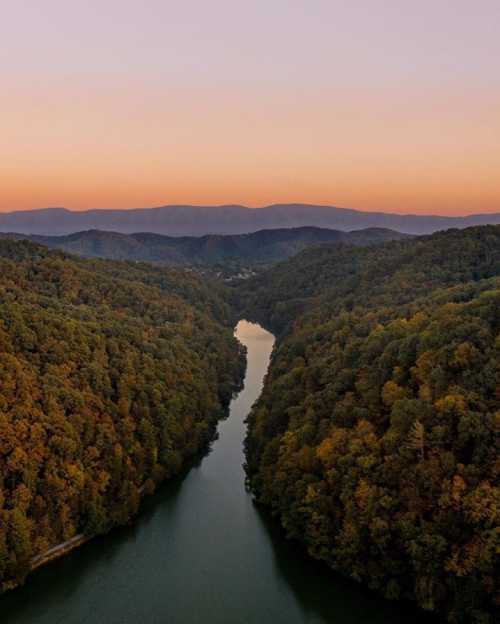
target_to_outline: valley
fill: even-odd
[[[380,602],[381,621],[396,620],[410,603],[450,621],[492,622],[498,608],[496,560],[499,491],[498,480],[500,228],[488,226],[361,245],[342,242],[314,244],[241,280],[227,282],[183,268],[75,256],[12,237],[0,241],[2,378],[0,382],[1,486],[0,577],[5,591],[25,582],[47,597],[51,617],[62,590],[55,571],[85,559],[103,575],[122,576],[122,571],[94,558],[98,542],[121,543],[115,526],[132,523],[141,508],[162,519],[151,547],[147,523],[139,532],[145,546],[125,546],[118,558],[126,573],[128,552],[141,553],[145,595],[135,604],[103,604],[102,587],[84,574],[73,603],[62,600],[60,617],[80,623],[79,596],[93,595],[107,619],[160,621],[165,616],[191,622],[201,611],[213,622],[236,607],[242,589],[250,591],[243,621],[260,621],[275,610],[273,621],[326,622],[339,617],[345,622],[375,621],[368,605],[385,597],[395,604]],[[269,556],[270,541],[286,555],[285,578],[307,550],[314,582],[315,605],[297,609],[298,585],[309,586],[300,573],[286,592]],[[22,607],[23,588],[1,598],[13,623],[33,622],[30,607]],[[91,542],[27,577],[34,564],[64,542]],[[199,566],[199,602],[172,604],[167,588],[180,593]],[[354,599],[346,612],[331,594],[330,583]],[[161,503],[163,487],[177,492],[175,505]],[[232,397],[230,412],[208,457],[201,459],[216,437]],[[269,510],[281,527],[262,528]],[[239,322],[236,342],[231,329],[240,317],[262,325]],[[247,347],[246,387],[241,393],[245,351]],[[265,593],[257,581],[268,577]]]
[[[251,494],[244,489],[243,444],[246,428],[244,420],[261,390],[274,341],[272,335],[256,325],[239,321],[235,334],[247,350],[247,367],[242,391],[233,398],[228,418],[219,424],[217,438],[206,455],[202,454],[188,471],[160,488],[154,496],[144,501],[144,508],[134,524],[92,541],[80,549],[34,573],[25,586],[0,598],[2,621],[11,624],[49,624],[62,620],[70,624],[79,624],[87,619],[128,624],[138,622],[179,624],[199,621],[215,624],[226,621],[255,624],[265,621],[290,624],[342,622],[346,624],[397,624],[403,617],[408,624],[424,624],[424,616],[413,613],[409,605],[391,604],[363,590],[360,586],[339,577],[333,579],[328,569],[309,559],[297,545],[285,539],[277,525],[253,503]]]

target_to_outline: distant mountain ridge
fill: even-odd
[[[326,206],[302,204],[276,204],[261,208],[248,208],[240,205],[206,206],[173,205],[154,208],[123,210],[104,209],[75,212],[62,208],[49,208],[36,210],[0,213],[0,231],[44,235],[64,235],[86,230],[98,229],[128,234],[138,232],[151,232],[173,236],[200,236],[208,234],[243,234],[265,229],[290,228],[312,226],[346,231],[374,227],[391,229],[410,234],[428,234],[440,230],[490,224],[500,224],[500,213],[471,215],[462,217],[451,217],[427,215],[403,215],[379,212],[364,212],[357,210]]]
[[[173,237],[152,233],[125,234],[98,230],[83,231],[65,236],[49,236],[14,234],[4,235],[14,238],[25,238],[51,248],[58,249],[88,257],[95,257],[178,265],[212,265],[220,263],[235,263],[264,264],[286,259],[314,244],[340,242],[362,245],[404,238],[408,235],[381,228],[372,228],[351,232],[310,227],[264,230],[248,234],[232,235],[207,235],[200,237]]]

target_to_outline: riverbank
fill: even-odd
[[[44,552],[31,558],[28,571],[24,579],[19,582],[10,581],[5,583],[0,589],[0,600],[3,595],[24,585],[30,575],[38,569],[66,556],[90,541],[102,535],[107,535],[117,528],[123,527],[122,523],[110,527],[108,531],[91,535],[80,533],[65,541],[52,546]],[[177,478],[191,468],[199,458],[206,454],[217,437],[217,428],[219,423],[227,418],[229,411],[230,398],[227,393],[221,400],[223,412],[220,417],[209,422],[208,432],[208,439],[204,447],[200,449],[193,455],[186,457],[184,462],[177,471],[161,482],[155,483],[150,477],[138,490],[140,500],[138,512],[129,520],[131,525],[140,514],[144,498],[154,493],[158,487],[162,486],[169,481]],[[240,356],[245,363],[240,366],[239,372],[233,381],[232,392],[232,397],[238,394],[243,388],[246,364],[245,348],[240,342]]]
[[[91,539],[91,537],[81,534],[75,536],[72,538],[51,548],[44,553],[35,557],[31,561],[31,572],[42,566],[58,558],[67,554],[76,548],[82,545]]]
[[[246,434],[245,419],[260,394],[274,343],[274,337],[255,324],[239,323],[237,337],[248,346],[248,361],[243,390],[231,401],[229,418],[219,422],[217,438],[209,450],[190,470],[160,487],[154,495],[145,497],[140,514],[134,522],[71,552],[37,571],[26,585],[0,598],[1,624],[52,624],[63,620],[67,624],[81,624],[85,622],[132,624],[143,622],[150,624],[221,624],[332,624],[429,624],[427,616],[414,613],[407,606],[394,604],[378,598],[358,585],[339,577],[310,557],[294,543],[286,539],[279,525],[259,510],[245,486],[243,442]]]
[[[48,549],[46,552],[32,558],[30,572],[34,571],[38,568],[68,554],[75,549],[83,545],[98,536],[94,535],[89,536],[82,534],[78,534],[73,537]],[[144,485],[138,490],[141,497],[145,495],[146,486]],[[216,433],[215,429],[213,436],[215,439]]]

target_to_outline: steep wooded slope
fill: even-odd
[[[141,493],[152,491],[156,484],[178,472],[187,460],[210,441],[216,421],[223,413],[242,371],[242,353],[233,337],[231,312],[214,285],[209,287],[189,273],[115,262],[81,260],[25,242],[0,241],[0,587],[7,588],[23,580],[30,568],[32,558],[81,532],[91,536],[128,521],[138,510]]]
[[[494,622],[499,613],[500,483],[500,227],[490,227],[442,233],[431,237],[370,248],[330,247],[309,250],[240,286],[239,294],[246,306],[247,315],[267,324],[281,335],[262,396],[250,416],[246,446],[248,480],[259,501],[273,509],[290,536],[303,541],[312,555],[391,598],[412,598],[423,608],[443,613],[451,622]]]

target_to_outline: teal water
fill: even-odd
[[[274,341],[273,336],[257,325],[241,321],[237,328],[237,337],[248,348],[248,363],[244,388],[231,403],[229,418],[220,424],[218,437],[209,453],[182,478],[169,483],[147,501],[133,526],[115,530],[108,535],[94,540],[67,556],[39,570],[29,577],[25,586],[0,597],[0,624],[9,624],[368,624],[422,624],[430,618],[416,613],[410,605],[402,606],[379,599],[308,558],[297,545],[285,540],[279,527],[256,508],[244,486],[243,458],[244,420],[261,391]]]

